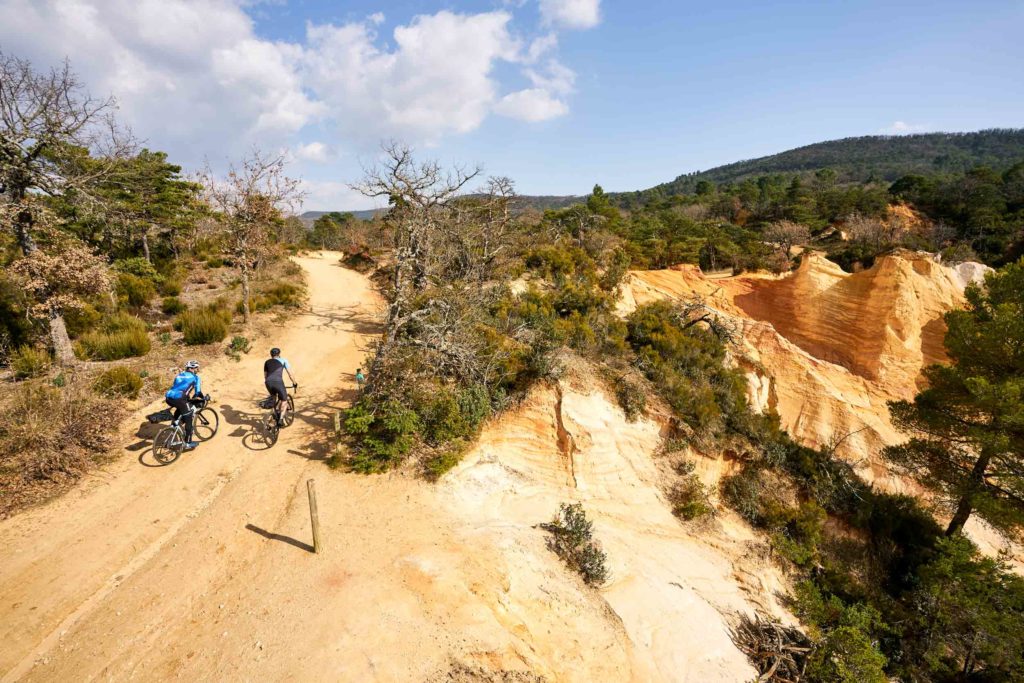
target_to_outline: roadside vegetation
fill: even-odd
[[[117,123],[115,102],[91,98],[68,65],[47,73],[16,57],[0,53],[0,256],[0,366],[7,386],[0,401],[0,516],[62,489],[106,456],[114,430],[128,409],[159,397],[173,372],[188,356],[204,359],[245,351],[231,336],[243,338],[250,315],[294,309],[305,299],[301,270],[284,257],[309,245],[306,227],[284,214],[298,194],[280,159],[253,154],[221,179],[209,172],[197,180],[185,178],[164,153],[141,148]]]
[[[375,276],[388,302],[384,334],[368,360],[368,386],[343,421],[352,453],[332,463],[368,473],[409,465],[433,480],[458,463],[488,417],[520,400],[534,383],[557,381],[567,355],[586,359],[631,419],[640,419],[653,401],[670,408],[673,417],[667,450],[733,451],[742,468],[710,493],[683,463],[667,497],[681,521],[697,520],[712,514],[714,496],[763,533],[774,556],[793,577],[792,609],[802,620],[809,649],[799,663],[809,681],[1010,681],[1024,675],[1024,641],[1016,624],[1024,623],[1024,582],[998,560],[983,557],[957,527],[947,534],[918,499],[876,491],[831,451],[801,447],[779,428],[777,416],[753,414],[747,402],[745,380],[728,359],[738,333],[702,301],[649,303],[623,318],[614,313],[618,287],[627,269],[693,261],[704,267],[791,269],[796,246],[812,245],[826,219],[766,211],[742,225],[711,217],[708,206],[672,199],[662,206],[623,212],[598,188],[581,204],[540,214],[518,206],[507,179],[481,180],[472,168],[447,172],[433,163],[417,163],[405,147],[390,146],[384,164],[367,177],[362,191],[391,200],[391,209],[382,219],[390,243],[366,251],[381,262]],[[970,377],[952,369],[953,408],[926,391],[917,402],[892,408],[909,426],[934,427],[936,409],[952,421],[969,415],[980,421],[969,435],[949,432],[946,468],[930,475],[946,483],[947,501],[966,494],[979,514],[996,508],[987,497],[998,489],[970,483],[970,461],[990,443],[1002,447],[998,478],[982,480],[1020,496],[1014,473],[1023,466],[1010,444],[1022,444],[1015,404],[995,401],[996,394],[1016,396],[1022,366],[997,337],[1020,326],[1019,265],[1011,265],[989,282],[990,299],[972,289],[970,312],[950,314],[948,345],[956,365],[970,356]],[[899,219],[889,214],[889,189],[857,187],[818,193],[837,202],[828,218],[857,226],[862,242],[883,253],[892,243],[877,236]],[[591,528],[581,508],[569,507],[551,524],[553,548],[577,571],[604,564],[584,559],[582,539]],[[921,441],[893,455],[921,474],[936,462],[937,444]],[[1000,493],[1001,514],[1020,502]],[[591,582],[599,584],[605,575],[596,569]]]

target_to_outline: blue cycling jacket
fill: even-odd
[[[175,378],[171,387],[165,394],[166,398],[179,399],[186,397],[190,389],[194,388],[194,395],[199,395],[202,393],[200,379],[198,375],[190,371],[185,370],[178,374]]]

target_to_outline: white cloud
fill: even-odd
[[[600,0],[538,0],[542,21],[547,25],[575,29],[591,29],[600,23]]]
[[[542,36],[538,37],[531,41],[526,53],[523,57],[524,63],[531,64],[536,62],[546,54],[556,49],[558,42],[558,35],[552,31]]]
[[[233,154],[258,140],[271,147],[324,113],[323,105],[311,99],[304,91],[296,68],[301,51],[294,46],[255,38],[250,17],[232,0],[0,0],[0,43],[6,51],[28,58],[42,67],[68,57],[94,95],[116,94],[123,117],[149,144],[173,151],[177,157],[195,165],[204,155]]]
[[[507,28],[512,16],[502,11],[465,15],[442,11],[436,14],[415,17],[410,24],[394,29],[394,50],[378,48],[375,32],[365,24],[314,26],[309,27],[305,63],[308,85],[323,98],[345,131],[430,139],[449,133],[465,133],[478,127],[487,115],[498,95],[499,85],[492,72],[499,61],[511,62],[518,58],[520,45]]]
[[[576,73],[556,60],[552,59],[548,61],[543,70],[529,68],[523,72],[535,87],[551,92],[564,95],[573,92]]]
[[[532,88],[511,93],[503,97],[494,107],[495,112],[501,115],[529,122],[538,122],[565,115],[568,111],[568,106],[562,101],[551,96],[548,91],[537,88]]]
[[[117,96],[121,116],[149,146],[168,151],[176,162],[195,169],[207,156],[215,167],[257,145],[265,149],[289,149],[299,163],[315,164],[335,161],[334,149],[366,151],[384,137],[400,137],[413,144],[434,144],[446,136],[471,132],[494,114],[531,122],[566,115],[576,74],[557,59],[559,29],[590,27],[599,21],[598,0],[540,0],[543,26],[525,32],[513,26],[512,8],[469,14],[446,11],[417,16],[395,27],[389,36],[377,36],[385,17],[378,12],[357,23],[308,25],[304,41],[278,42],[258,36],[247,8],[272,6],[281,0],[0,0],[0,45],[4,51],[28,58],[43,69],[67,57],[92,94]],[[319,141],[301,145],[297,139],[315,127]],[[521,83],[510,82],[516,69]]]
[[[325,163],[330,160],[333,155],[329,147],[322,142],[315,141],[310,143],[298,146],[294,149],[293,153],[296,159],[318,163]]]
[[[923,132],[927,131],[930,127],[923,124],[910,124],[903,121],[896,121],[889,126],[879,129],[879,134],[896,135],[903,135]]]
[[[386,202],[365,196],[350,187],[347,183],[339,181],[303,179],[300,183],[300,190],[304,193],[301,210],[359,210],[386,207]]]

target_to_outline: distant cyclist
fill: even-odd
[[[185,450],[194,450],[198,444],[192,440],[193,434],[193,416],[190,401],[203,398],[199,373],[199,362],[195,360],[189,360],[185,365],[183,370],[175,378],[171,387],[165,394],[165,402],[174,409],[174,420],[184,417],[182,421],[185,431]]]
[[[283,418],[288,409],[288,395],[283,376],[286,372],[292,384],[297,387],[297,383],[290,371],[290,364],[286,359],[282,358],[280,348],[271,348],[269,359],[265,361],[264,366],[265,386],[270,395],[276,398],[275,415],[278,427],[282,426]]]

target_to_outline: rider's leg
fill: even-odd
[[[181,419],[181,423],[184,429],[184,439],[186,443],[191,442],[193,434],[193,413],[189,404],[185,398],[175,399],[169,398],[165,401],[174,408],[174,419]]]

